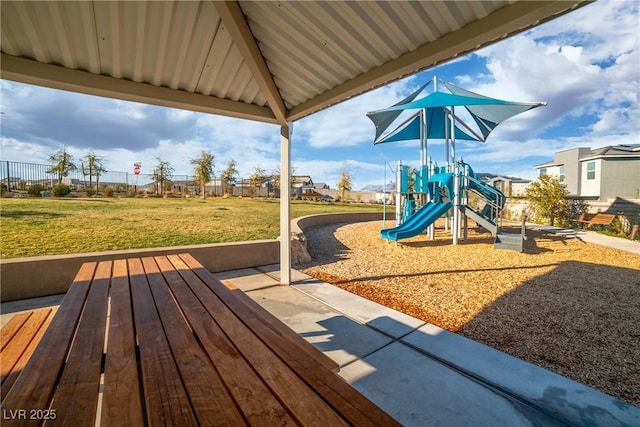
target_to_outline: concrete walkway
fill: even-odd
[[[592,231],[584,230],[567,229],[558,227],[530,223],[526,223],[526,227],[556,234],[560,234],[567,237],[576,238],[582,241],[612,248],[635,254],[640,255],[640,242],[627,239],[609,236]]]
[[[557,425],[640,426],[640,409],[566,378],[483,345],[365,299],[295,271],[292,286],[279,286],[279,267],[275,265],[215,274],[220,280],[230,281],[323,352],[341,365],[340,376],[406,426],[553,426]]]

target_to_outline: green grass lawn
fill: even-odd
[[[92,199],[56,198],[2,198],[0,205],[1,258],[9,258],[102,251],[255,240],[276,238],[279,234],[279,200],[236,198],[210,198],[206,200],[190,198],[114,198]],[[292,201],[292,218],[321,213],[382,211],[382,206],[358,204],[322,203]]]

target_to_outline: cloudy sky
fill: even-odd
[[[640,2],[602,0],[525,33],[355,98],[294,123],[292,143],[292,162],[296,174],[311,175],[314,180],[335,187],[342,169],[350,170],[356,189],[372,184],[380,185],[391,177],[391,168],[399,159],[408,164],[419,164],[419,143],[414,141],[373,146],[374,126],[365,114],[391,105],[408,95],[434,76],[480,94],[511,101],[544,101],[549,104],[504,121],[484,142],[457,143],[457,154],[473,166],[475,171],[528,178],[535,178],[534,165],[552,159],[554,152],[580,146],[595,148],[608,145],[640,143]],[[279,126],[83,95],[0,80],[1,160],[46,164],[49,156],[65,145],[77,160],[91,151],[104,158],[109,171],[132,171],[134,162],[143,162],[143,173],[149,173],[159,158],[169,161],[177,174],[191,174],[190,160],[206,149],[214,154],[216,171],[223,170],[231,159],[236,159],[241,176],[248,177],[257,165],[270,173],[279,166]],[[430,154],[440,163],[444,162],[442,142],[430,141]]]

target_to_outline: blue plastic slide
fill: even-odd
[[[400,225],[394,228],[384,229],[380,231],[381,237],[390,240],[397,241],[401,239],[412,237],[418,235],[434,222],[448,210],[453,206],[450,202],[443,203],[439,202],[430,202],[425,205]]]

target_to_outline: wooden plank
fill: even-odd
[[[85,302],[90,283],[97,265],[94,261],[82,265],[64,299],[41,340],[38,351],[34,353],[2,403],[0,411],[4,414],[14,414],[19,410],[24,410],[28,415],[32,411],[44,411],[48,409],[56,382],[63,365]],[[3,427],[17,425],[24,426],[39,425],[42,420],[32,419],[22,419],[10,416],[3,420]],[[40,412],[44,415],[49,415],[45,412]]]
[[[237,426],[246,424],[232,397],[206,354],[197,341],[176,304],[154,259],[146,256],[142,261],[152,294],[156,304],[161,321],[191,403],[199,424],[209,426]]]
[[[230,391],[250,425],[295,425],[294,421],[286,410],[230,341],[208,313],[166,257],[155,257],[158,265],[198,339],[215,365],[222,379]]]
[[[615,215],[609,214],[595,214],[594,217],[589,220],[588,223],[598,225],[610,225],[615,218]]]
[[[114,260],[110,292],[110,299],[111,305],[105,362],[104,377],[104,386],[101,419],[101,426],[138,426],[144,424],[144,417],[142,409],[136,353],[136,342],[131,304],[131,298],[126,260]]]
[[[246,326],[230,308],[225,305],[221,299],[187,266],[178,257],[170,256],[170,259],[184,280],[212,317],[247,361],[251,365],[301,425],[346,425],[343,419],[311,388],[257,337],[252,329]],[[229,292],[222,284],[216,284]],[[263,325],[263,329],[272,330]],[[295,351],[295,347],[289,349]]]
[[[144,399],[149,426],[188,426],[197,424],[185,390],[178,371],[151,293],[141,260],[137,259],[128,259],[128,264],[132,298],[135,329],[138,339]]]
[[[0,373],[1,381],[4,382],[5,378],[12,372],[15,364],[31,341],[39,328],[45,317],[42,312],[38,313],[31,311],[21,318],[16,320],[20,327],[14,331],[10,340],[0,353]],[[8,325],[13,329],[12,325]]]
[[[379,425],[391,426],[400,424],[398,422],[335,374],[327,369],[320,369],[314,358],[302,357],[299,347],[284,339],[273,330],[263,323],[260,317],[246,307],[237,304],[237,298],[209,272],[203,267],[190,254],[181,254],[180,257],[190,269],[186,274],[195,273],[228,307],[234,307],[235,313],[255,334],[261,337],[262,341],[271,343],[273,351],[306,382],[334,408],[340,413],[351,423],[358,426]],[[182,275],[183,270],[178,269]],[[185,278],[187,283],[191,282]]]
[[[13,316],[0,330],[0,350],[3,350],[13,337],[20,329],[27,320],[31,315],[33,311],[28,311],[26,312],[18,313]]]
[[[100,383],[107,313],[108,306],[107,301],[112,265],[112,261],[103,261],[98,264],[86,301],[85,307],[77,329],[76,335],[73,343],[57,389],[55,393],[51,408],[56,414],[56,422],[66,425],[94,427],[97,413],[98,395]]]
[[[242,302],[255,312],[257,316],[262,318],[264,324],[274,329],[274,332],[293,343],[299,345],[301,351],[306,352],[308,356],[316,360],[318,364],[335,373],[339,372],[340,368],[339,364],[316,348],[306,340],[302,338],[292,329],[273,315],[249,296],[230,282],[221,282]]]
[[[26,334],[26,339],[21,339],[20,349],[16,352],[16,349],[10,350],[18,336],[14,334],[14,339],[0,354],[0,365],[2,365],[2,384],[0,390],[0,401],[4,398],[19,376],[39,343],[51,320],[56,311],[55,307],[33,311],[30,315],[27,322],[24,323],[19,333],[21,335]],[[13,359],[16,355],[10,355],[10,352],[21,353],[17,359]],[[10,366],[11,368],[9,372],[4,370]]]

